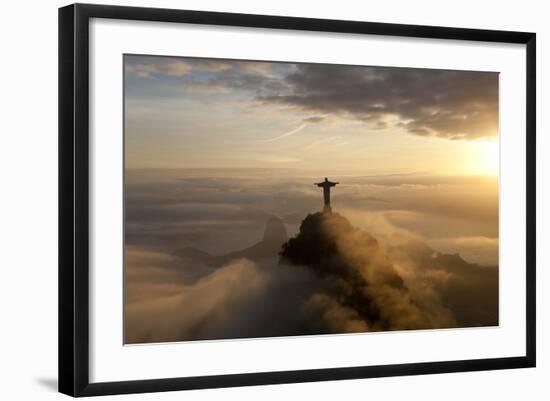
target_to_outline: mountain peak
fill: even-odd
[[[287,232],[285,227],[282,221],[278,218],[272,215],[267,222],[264,231],[263,238],[263,242],[282,244],[286,242],[288,238]]]

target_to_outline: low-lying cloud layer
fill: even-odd
[[[498,213],[498,184],[487,177],[444,177],[409,175],[334,177],[342,182],[332,196],[334,209],[346,219],[326,222],[322,225],[332,244],[309,248],[313,253],[305,258],[288,258],[280,263],[277,252],[287,237],[296,237],[305,216],[321,208],[322,199],[308,172],[259,170],[128,170],[126,186],[125,342],[132,343],[353,332],[423,328],[484,326],[498,324]]]
[[[279,259],[272,245],[285,239],[284,232],[280,232],[281,222],[271,217],[262,241],[228,257],[203,257],[204,253],[187,251],[170,254],[129,247],[126,252],[125,283],[125,343],[138,343],[235,338],[248,338],[396,330],[498,325],[498,268],[468,264],[457,255],[440,254],[423,243],[413,241],[384,250],[377,240],[365,231],[355,228],[344,218],[336,214],[317,213],[304,218],[299,234],[283,245]],[[272,255],[257,251],[271,248]]]
[[[304,266],[323,278],[327,288],[324,292],[317,294],[308,301],[307,307],[316,311],[317,324],[327,324],[326,331],[340,332],[360,328],[364,331],[379,331],[413,329],[421,329],[456,326],[456,322],[448,315],[430,313],[436,308],[424,309],[418,304],[376,239],[369,234],[352,226],[348,220],[338,214],[318,212],[305,218],[301,226],[299,234],[284,245],[281,254],[282,262],[297,266]]]
[[[125,305],[125,343],[158,342],[252,337],[285,336],[322,333],[314,327],[310,327],[301,310],[302,303],[311,296],[319,285],[319,280],[306,270],[297,271],[287,266],[280,266],[271,262],[253,262],[244,258],[235,260],[217,267],[194,281],[173,282],[171,287],[164,287],[165,293],[156,292],[148,297],[137,300],[126,298]],[[158,268],[152,268],[148,272],[132,273],[133,267],[126,266],[126,292],[131,294],[143,289],[137,284],[146,280],[147,275],[159,273]],[[163,290],[157,286],[154,290]]]
[[[320,179],[307,171],[283,170],[204,170],[186,169],[174,170],[147,169],[143,170],[127,170],[125,211],[126,244],[170,253],[178,248],[193,246],[215,254],[226,253],[249,246],[261,238],[265,223],[271,215],[279,216],[286,224],[290,236],[295,234],[305,215],[320,210],[322,201],[318,188],[312,185]],[[460,253],[470,263],[498,265],[498,179],[494,177],[444,177],[421,175],[335,176],[341,183],[332,196],[338,211],[345,216],[356,226],[367,231],[383,242],[405,241],[412,238],[426,241],[448,253]]]

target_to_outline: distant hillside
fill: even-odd
[[[402,245],[391,247],[387,250],[390,258],[396,262],[411,266],[414,270],[413,274],[417,277],[422,278],[439,293],[443,305],[451,310],[459,324],[466,327],[499,325],[499,309],[498,305],[499,297],[499,271],[497,266],[481,266],[467,262],[457,254],[441,254],[424,243],[419,241],[410,241]]]
[[[279,218],[272,216],[267,222],[264,231],[263,237],[261,241],[249,247],[222,255],[212,255],[199,249],[191,247],[185,247],[175,251],[174,255],[182,259],[193,261],[197,261],[210,267],[220,266],[236,259],[245,258],[254,261],[260,261],[264,259],[277,257],[282,245],[286,242],[288,238],[285,226]]]

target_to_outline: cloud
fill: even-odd
[[[499,324],[499,274],[498,267],[480,267],[479,265],[466,262],[460,255],[440,253],[421,241],[409,241],[404,244],[388,248],[388,252],[403,279],[421,304],[441,316],[445,315],[446,311],[433,307],[439,305],[434,300],[451,312],[459,327],[492,326]]]
[[[460,254],[462,258],[471,263],[476,263],[485,266],[498,266],[499,262],[499,239],[480,236],[474,236],[472,237],[460,237],[440,238],[432,239],[427,241],[429,245],[440,252],[455,254]]]
[[[200,338],[213,330],[219,332],[216,327],[224,324],[229,319],[235,319],[235,308],[242,305],[246,299],[257,297],[265,285],[265,278],[260,273],[252,262],[241,260],[221,268],[190,286],[181,286],[177,295],[169,294],[142,302],[132,303],[127,303],[125,309],[125,343],[180,341]]]
[[[314,116],[306,118],[303,120],[304,122],[313,123],[318,123],[324,121],[327,115],[322,115],[324,116]]]
[[[125,281],[125,300],[128,304],[144,300],[150,300],[162,296],[173,295],[180,292],[182,284],[191,284],[212,272],[212,267],[196,261],[191,264],[169,253],[132,246],[127,246],[124,253],[125,263],[124,277]]]
[[[259,143],[267,143],[277,141],[291,136],[303,130],[308,125],[304,124],[303,124],[299,126],[276,137],[266,139],[254,141],[252,142]]]
[[[482,72],[347,66],[312,64],[299,64],[293,73],[285,76],[284,80],[290,91],[261,97],[261,101],[266,104],[278,104],[296,107],[310,112],[335,114],[369,123],[378,128],[383,128],[388,124],[383,120],[391,115],[398,118],[397,126],[412,134],[423,136],[435,136],[453,139],[475,139],[496,136],[498,128],[498,74]]]
[[[142,79],[151,79],[163,75],[173,77],[183,77],[188,76],[191,72],[191,68],[189,64],[177,58],[163,58],[159,57],[139,58],[137,59],[131,56],[126,56],[125,60],[124,69],[126,74]]]
[[[353,328],[374,331],[414,329],[423,329],[439,327],[451,327],[455,324],[453,319],[442,319],[442,314],[431,314],[429,310],[421,308],[412,297],[407,287],[374,237],[353,227],[348,220],[335,213],[316,213],[305,218],[296,237],[290,239],[283,247],[280,261],[298,266],[304,266],[317,274],[326,282],[327,288],[320,299],[310,300],[313,306],[306,304],[309,311],[313,310],[320,325],[323,318],[328,319],[325,330],[337,329],[335,332],[349,331]]]
[[[192,282],[173,281],[161,287],[153,282],[147,285],[148,275],[139,270],[130,274],[125,281],[125,294],[143,291],[145,295],[140,298],[133,297],[125,299],[125,343],[165,342],[174,341],[282,336],[318,333],[317,329],[308,322],[301,307],[305,300],[310,299],[319,285],[318,279],[309,272],[281,265],[261,264],[245,259],[236,259],[224,265],[214,268],[211,272]],[[126,270],[132,271],[136,267],[129,265]]]
[[[230,62],[225,62],[221,60],[211,59],[188,59],[190,64],[192,64],[195,69],[203,70],[214,73],[218,73],[226,71],[232,69],[234,65]]]
[[[365,332],[370,330],[363,318],[352,308],[346,307],[339,303],[333,298],[325,294],[317,293],[313,295],[302,304],[302,312],[309,323],[314,329],[322,332],[343,333]]]
[[[162,76],[185,78],[184,89],[209,93],[238,93],[240,98],[244,95],[249,103],[267,106],[278,106],[314,116],[302,118],[305,123],[322,123],[328,115],[361,122],[368,132],[385,129],[402,130],[413,135],[472,140],[498,136],[499,73],[485,72],[319,64],[304,64],[197,58],[137,56],[125,56],[125,70],[128,75],[144,79],[150,79]]]
[[[168,252],[127,245],[125,255],[125,343],[180,341],[229,338],[250,338],[335,333],[454,327],[485,326],[498,324],[498,269],[469,264],[457,255],[443,254],[418,241],[404,242],[400,245],[382,245],[370,234],[354,227],[343,217],[318,213],[304,220],[299,234],[290,240],[283,249],[279,263],[274,249],[272,257],[251,259],[258,246],[249,247],[247,252],[234,252],[209,258],[219,263],[206,263],[188,253],[185,259]],[[255,239],[248,247],[262,238],[257,232]],[[222,238],[230,239],[226,232]]]
[[[426,175],[399,175],[383,176],[346,177],[336,194],[341,206],[341,210],[345,209],[347,215],[353,215],[353,221],[357,223],[382,215],[391,225],[429,239],[448,237],[470,237],[481,236],[493,238],[498,237],[498,212],[499,208],[498,189],[498,177],[457,177]],[[381,221],[373,221],[367,228],[378,235],[377,229]],[[382,199],[388,202],[372,202],[372,197]]]
[[[268,81],[271,76],[272,63],[206,58],[176,57],[126,55],[124,62],[126,74],[144,79],[149,79],[162,76],[183,78],[188,77],[193,73],[198,73],[204,75],[186,82],[186,85],[207,86],[217,87],[218,89],[241,86],[247,83],[255,86],[261,83],[261,78]]]
[[[126,173],[125,193],[126,243],[169,252],[185,246],[196,246],[214,253],[239,249],[255,242],[270,215],[288,216],[289,234],[293,236],[304,216],[322,208],[322,193],[310,184],[321,179],[307,171],[291,169],[150,169],[138,170],[128,169]],[[357,226],[370,232],[380,240],[399,237],[407,239],[415,238],[429,241],[446,238],[498,237],[498,178],[420,176],[416,175],[362,176],[335,177],[340,183],[333,195],[334,208]],[[475,249],[464,244],[455,248],[445,245],[441,251],[464,252],[467,260],[484,264],[481,259],[471,259],[472,254],[493,255],[496,244],[480,241]]]

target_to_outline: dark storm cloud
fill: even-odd
[[[475,139],[496,136],[498,127],[498,74],[481,72],[346,66],[313,64],[293,65],[291,74],[276,77],[265,75],[256,71],[244,73],[234,69],[225,71],[215,78],[204,82],[205,85],[225,86],[234,89],[252,91],[260,102],[266,104],[276,104],[296,107],[306,112],[340,116],[366,122],[374,129],[391,128],[391,124],[386,121],[388,117],[398,117],[394,124],[412,134],[422,136],[435,136],[453,139]],[[312,123],[320,123],[325,117],[313,116],[303,120]]]
[[[410,133],[423,136],[436,136],[454,139],[474,139],[496,135],[498,120],[498,73],[436,70],[342,66],[307,64],[297,65],[296,71],[285,77],[285,81],[291,88],[291,92],[262,97],[263,102],[291,105],[317,113],[333,113],[345,115],[367,122],[372,122],[379,128],[385,128],[384,116],[397,115],[399,119],[398,125],[404,128]]]
[[[247,61],[167,57],[127,56],[125,60],[126,75],[144,80],[160,77],[176,80],[183,85],[172,85],[174,89],[200,89],[245,94],[249,100],[255,100],[262,104],[290,106],[313,115],[304,119],[310,123],[321,123],[328,115],[349,118],[368,123],[369,129],[401,128],[412,134],[422,136],[435,136],[452,139],[474,139],[497,136],[498,127],[498,73],[406,68],[348,66],[340,65],[280,63]]]

